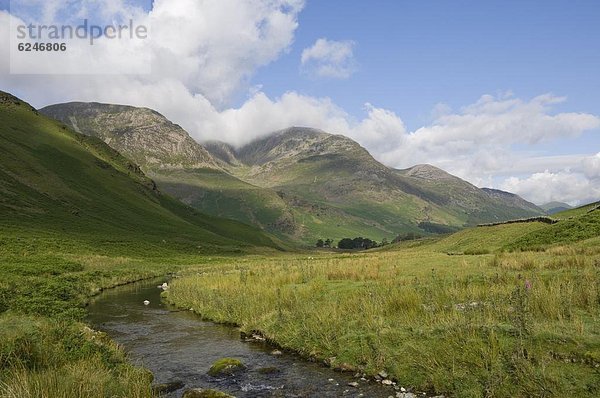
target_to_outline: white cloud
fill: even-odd
[[[294,33],[298,25],[297,16],[304,4],[304,0],[253,0],[249,1],[229,0],[198,1],[194,0],[156,0],[150,16],[150,20],[156,53],[155,65],[156,75],[160,77],[166,76],[180,80],[192,93],[201,94],[219,106],[226,104],[228,100],[248,79],[258,68],[275,60],[282,52],[287,50],[293,41]]]
[[[393,146],[387,151],[380,153],[380,157],[387,163],[398,167],[405,167],[427,160],[471,181],[487,180],[488,175],[499,171],[510,172],[523,154],[512,149],[517,145],[528,145],[533,146],[541,142],[550,142],[558,138],[576,137],[586,131],[600,128],[600,118],[594,115],[579,113],[552,113],[552,106],[566,99],[546,94],[527,101],[512,97],[494,97],[487,95],[483,96],[474,104],[464,107],[458,112],[444,112],[429,125],[403,135],[403,146]],[[398,140],[397,135],[403,133],[396,131],[390,133],[392,137],[382,137],[383,140]],[[366,142],[367,147],[382,145],[377,142]]]
[[[485,95],[473,104],[456,111],[443,104],[434,107],[432,123],[409,132],[400,117],[393,111],[366,104],[364,118],[358,121],[328,98],[316,98],[289,91],[277,98],[268,98],[258,85],[250,87],[251,97],[238,108],[227,107],[228,99],[235,93],[248,89],[248,79],[258,68],[273,61],[291,46],[298,23],[297,17],[304,4],[303,0],[155,0],[153,11],[145,16],[151,20],[153,67],[150,75],[80,76],[8,76],[7,65],[0,61],[0,83],[3,90],[11,91],[38,106],[74,100],[122,103],[153,108],[184,127],[198,140],[217,139],[240,145],[279,129],[295,125],[315,127],[351,137],[370,150],[376,158],[391,166],[401,168],[420,163],[434,164],[479,186],[492,185],[520,193],[527,199],[542,203],[548,198],[571,202],[599,196],[600,155],[547,156],[515,147],[527,144],[533,149],[538,142],[551,142],[557,138],[574,137],[600,127],[600,117],[582,113],[554,113],[553,108],[566,99],[548,94],[528,100],[519,99],[510,94],[495,96]],[[346,61],[353,59],[351,42],[331,51],[332,42],[324,40],[327,45],[313,46],[302,55],[306,66],[318,60],[344,67]],[[0,11],[0,35],[7,35],[8,15]],[[8,60],[5,40],[0,45],[0,60]]]
[[[301,64],[304,70],[310,74],[320,77],[342,79],[348,78],[356,71],[356,64],[353,52],[356,43],[352,41],[334,41],[320,38],[310,47],[303,50],[301,58]]]
[[[535,173],[526,178],[510,177],[501,185],[501,189],[512,192],[529,199],[535,203],[542,204],[554,201],[566,202],[572,204],[586,203],[600,199],[600,186],[587,179],[582,175],[577,173],[544,171],[540,173]]]
[[[63,90],[62,97],[70,91],[79,96],[83,85],[83,90],[100,88],[100,96],[106,91],[118,91],[119,84],[125,81],[124,92],[131,86],[160,86],[166,81],[179,82],[194,96],[201,95],[218,107],[224,107],[231,97],[244,87],[256,69],[277,59],[281,53],[287,51],[293,40],[295,31],[298,25],[297,17],[304,5],[304,0],[155,0],[151,12],[144,14],[136,14],[136,23],[150,26],[151,36],[152,73],[148,75],[131,75],[124,79],[111,80],[104,76],[89,76],[83,80],[77,76],[61,76],[56,79],[49,78],[33,79],[29,77],[25,80],[58,80]],[[113,40],[110,44],[96,50],[96,56],[113,62],[131,63],[131,58],[119,53],[121,49],[118,42]],[[8,13],[2,12],[0,30],[4,37],[9,37]],[[23,79],[2,76],[3,82],[9,87],[13,85],[22,86]],[[4,39],[0,44],[0,50],[3,60],[8,60],[8,42]],[[54,15],[56,11],[53,5],[57,1],[51,1],[43,14]],[[110,0],[116,13],[123,11],[118,6],[120,0]]]
[[[582,161],[583,165],[583,170],[586,176],[591,179],[597,181],[600,185],[600,152],[595,155],[587,158]]]

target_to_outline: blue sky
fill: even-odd
[[[349,112],[361,116],[365,101],[397,112],[411,130],[429,122],[431,109],[440,101],[456,108],[472,103],[484,93],[512,91],[519,97],[529,98],[548,92],[568,97],[568,102],[556,109],[600,114],[600,1],[400,1],[394,0],[352,1],[309,1],[299,17],[299,28],[291,51],[272,64],[259,70],[253,79],[269,96],[277,96],[290,89],[313,96],[328,96]],[[348,80],[308,79],[298,74],[298,61],[302,51],[322,36],[332,40],[352,40],[356,42],[355,57],[360,67]]]
[[[292,125],[315,127],[355,139],[379,160],[392,167],[404,168],[421,163],[433,164],[477,185],[509,190],[537,203],[559,200],[574,204],[600,199],[600,1],[521,1],[287,0],[110,0],[113,12],[99,17],[95,11],[81,12],[94,23],[127,18],[131,4],[142,5],[143,10],[135,14],[136,23],[149,25],[152,33],[146,45],[152,56],[151,73],[75,75],[71,74],[11,75],[0,62],[0,86],[39,106],[75,100],[121,103],[154,108],[185,128],[196,140],[220,139],[238,146]],[[95,48],[95,58],[109,60],[116,68],[145,65],[145,61],[123,56],[124,43],[112,41]],[[26,0],[56,20],[67,14],[64,0]],[[7,0],[0,0],[0,34],[13,35],[8,27],[20,16],[5,13]],[[11,56],[6,40],[0,42],[0,50],[4,63]],[[86,0],[74,1],[69,6],[85,10]],[[36,63],[44,69],[47,62],[41,59]],[[74,41],[70,46],[85,46]]]

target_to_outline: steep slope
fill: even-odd
[[[168,247],[172,250],[209,251],[235,250],[253,245],[276,247],[274,240],[256,229],[237,222],[204,215],[161,193],[153,182],[134,164],[99,139],[76,133],[60,123],[41,115],[26,103],[9,94],[0,92],[0,222],[4,234],[29,236],[39,234],[54,236],[59,241],[84,241],[99,247],[109,245],[131,246],[131,250],[148,250],[152,247]]]
[[[226,144],[216,143],[212,148],[219,156],[214,157],[200,144],[190,137],[187,132],[158,113],[150,109],[119,105],[74,102],[46,107],[39,112],[67,124],[77,131],[89,136],[97,137],[140,165],[143,171],[155,181],[161,189],[200,211],[216,216],[232,219],[257,226],[268,231],[281,234],[295,234],[295,227],[285,203],[275,192],[257,187],[239,180],[223,170],[221,166],[230,163],[237,166],[232,150]]]
[[[513,208],[522,209],[525,211],[540,214],[544,212],[544,209],[532,203],[525,200],[519,196],[515,194],[508,192],[496,189],[486,188],[481,189],[486,193],[492,198],[499,202],[504,204],[509,207]]]

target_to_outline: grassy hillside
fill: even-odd
[[[151,174],[160,188],[171,194],[190,206],[209,214],[240,221],[250,225],[255,225],[269,232],[286,235],[294,235],[297,227],[285,201],[274,191],[260,188],[244,182],[221,170],[204,168],[205,169],[176,169],[156,171]]]
[[[132,243],[131,250],[147,250],[156,245],[176,249],[183,247],[200,251],[226,247],[233,248],[253,245],[276,246],[271,239],[256,229],[240,223],[204,215],[159,192],[155,184],[142,173],[137,166],[126,159],[98,139],[76,133],[57,122],[40,115],[23,102],[6,94],[0,94],[3,99],[0,108],[0,209],[3,231],[14,233],[57,234],[80,241],[88,241],[100,247],[109,246],[117,240],[122,247],[127,241]]]
[[[553,216],[554,218],[563,219],[583,215],[600,207],[600,201],[580,206],[575,208],[562,211],[554,214]]]
[[[600,210],[596,210],[599,203],[594,203],[556,214],[552,217],[560,220],[554,224],[527,221],[487,226],[483,226],[466,229],[431,243],[431,249],[452,254],[480,254],[497,252],[503,250],[513,251],[518,250],[543,250],[554,245],[561,245],[585,242],[591,239],[600,237]]]

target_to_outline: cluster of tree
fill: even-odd
[[[358,237],[354,238],[345,238],[341,239],[338,243],[338,248],[341,249],[365,250],[373,248],[384,246],[388,244],[387,239],[384,238],[380,244],[368,238]]]
[[[329,239],[324,240],[319,238],[316,244],[316,247],[323,248],[323,247],[327,248],[331,248],[333,243],[333,240]]]
[[[336,247],[340,249],[353,250],[366,250],[378,247],[382,247],[389,244],[387,237],[382,239],[381,244],[375,241],[368,238],[357,237],[355,238],[344,238],[339,241]],[[335,247],[333,240],[329,239],[324,240],[319,238],[316,243],[316,247],[321,248],[331,248]]]

